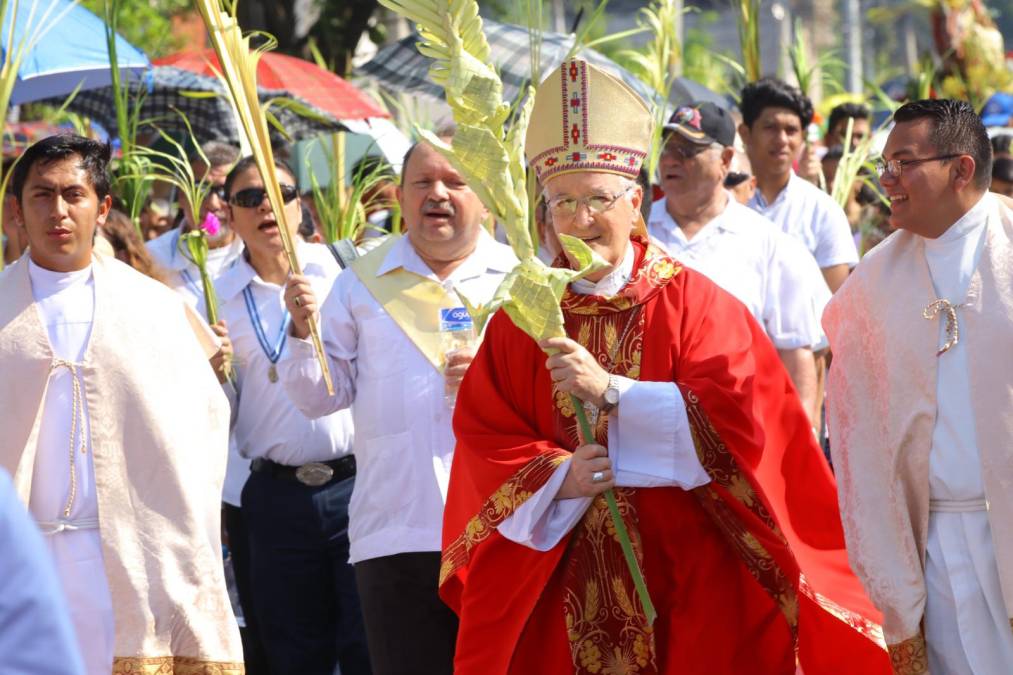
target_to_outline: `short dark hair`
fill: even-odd
[[[241,159],[235,164],[226,177],[224,184],[225,198],[227,202],[230,199],[232,192],[231,188],[238,176],[245,172],[252,167],[257,167],[256,156],[250,155]],[[284,171],[294,178],[297,178],[293,169],[289,166],[287,162],[275,157],[274,162],[275,167]]]
[[[12,191],[19,203],[32,166],[37,163],[46,164],[73,156],[81,158],[80,168],[84,169],[98,198],[102,201],[110,192],[110,179],[108,171],[108,165],[111,155],[111,149],[109,144],[72,134],[59,134],[42,139],[26,149],[14,167],[12,179]]]
[[[1004,134],[998,134],[992,137],[991,142],[994,157],[1000,154],[1009,154],[1013,153],[1013,134],[1002,133]]]
[[[233,165],[240,157],[240,150],[233,145],[220,141],[209,141],[201,146],[201,151],[192,153],[189,158],[190,163],[194,164],[199,161],[203,163],[206,157],[209,168]]]
[[[847,102],[839,105],[833,108],[829,116],[827,128],[828,132],[834,129],[839,124],[843,122],[846,123],[848,119],[867,120],[871,118],[871,111],[869,107],[861,103]]]
[[[1003,157],[994,160],[991,176],[992,180],[1001,180],[1007,182],[1013,182],[1013,158]]]
[[[766,77],[746,85],[741,92],[740,110],[742,114],[744,124],[750,129],[766,108],[773,107],[784,108],[793,112],[798,116],[803,129],[809,125],[813,117],[813,107],[810,99],[798,89],[776,78]]]
[[[894,112],[894,121],[898,124],[927,119],[932,121],[932,129],[929,140],[938,154],[968,154],[975,160],[974,186],[981,190],[988,190],[991,178],[993,153],[991,143],[985,127],[980,118],[968,102],[951,99],[926,99],[907,103]]]

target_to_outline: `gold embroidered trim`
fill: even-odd
[[[472,549],[491,534],[494,529],[508,517],[551,477],[553,473],[571,453],[561,450],[554,454],[542,454],[529,462],[493,493],[480,509],[479,513],[468,522],[463,533],[443,551],[439,581],[440,586],[459,569],[467,564]]]
[[[924,675],[929,672],[928,665],[926,644],[923,634],[919,634],[902,642],[887,646],[895,675]]]
[[[815,602],[824,610],[850,626],[857,632],[885,650],[887,647],[881,626],[854,612],[813,590],[804,574],[800,574],[799,583],[799,589],[801,593]]]
[[[210,661],[187,657],[167,656],[163,657],[115,657],[113,663],[112,675],[245,675],[245,665],[240,662],[228,662]]]
[[[700,462],[713,481],[709,484],[693,491],[699,502],[741,557],[747,568],[778,606],[789,625],[797,651],[799,609],[797,593],[793,584],[766,548],[731,509],[714,488],[715,485],[724,488],[730,496],[749,510],[787,547],[787,541],[751,483],[738,466],[734,456],[730,453],[700,405],[699,398],[691,391],[686,391],[686,406],[691,432]]]
[[[603,496],[599,495],[594,500],[576,528],[564,563],[566,567],[564,582],[565,590],[563,608],[575,675],[635,674],[655,672],[655,648],[653,630],[648,624],[620,548],[615,525]],[[620,512],[627,526],[638,562],[643,565],[642,549],[635,510],[631,500],[634,489],[616,487],[615,494]]]

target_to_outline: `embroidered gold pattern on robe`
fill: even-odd
[[[919,634],[900,643],[887,646],[895,675],[923,675],[929,672],[926,645],[923,634]]]
[[[576,674],[655,673],[655,649],[653,635],[637,597],[605,499],[599,494],[575,528],[564,561],[564,615]],[[610,299],[605,312],[564,312],[568,333],[590,352],[601,366],[611,372],[633,378],[639,377],[643,345],[644,313],[637,304],[631,302],[628,309],[613,311],[617,298]],[[631,499],[633,489],[616,488],[615,494],[619,509],[630,535],[635,553],[642,566],[642,551],[636,514]],[[556,430],[573,448],[580,444],[576,418],[559,404],[561,392],[556,391]],[[597,415],[593,423],[594,442],[608,446],[608,415]]]
[[[720,438],[701,407],[697,396],[691,391],[685,392],[686,408],[692,435],[700,463],[713,481],[693,491],[702,507],[725,534],[729,542],[737,551],[750,572],[780,608],[788,623],[797,647],[798,627],[798,599],[795,587],[764,546],[733,512],[725,501],[717,494],[714,485],[725,488],[733,498],[747,508],[763,522],[783,542],[785,538],[766,507],[759,498],[754,488]]]
[[[443,551],[439,582],[440,586],[468,561],[472,549],[491,534],[494,529],[508,517],[549,479],[559,465],[569,456],[568,452],[560,450],[556,455],[543,454],[530,461],[496,491],[490,497],[484,504],[480,512],[469,521],[463,533],[449,546]]]
[[[218,662],[206,661],[192,658],[165,656],[167,657],[114,657],[112,675],[243,675],[245,668],[242,663]]]
[[[882,628],[880,625],[842,606],[813,589],[804,575],[800,574],[799,583],[799,592],[816,602],[821,608],[852,627],[856,631],[883,648],[887,649]]]

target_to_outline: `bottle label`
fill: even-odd
[[[456,307],[454,308],[444,308],[440,310],[440,330],[444,332],[469,331],[473,328],[472,318],[465,307]]]

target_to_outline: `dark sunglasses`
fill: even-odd
[[[732,188],[737,186],[749,179],[751,175],[747,173],[737,172],[729,172],[724,179],[724,188]]]
[[[216,196],[223,201],[227,201],[227,195],[224,184],[217,185],[211,185],[209,188],[208,197],[212,196]]]
[[[237,192],[230,197],[230,203],[236,206],[247,208],[257,208],[262,204],[267,195],[267,191],[263,188],[247,188]],[[281,184],[280,189],[283,201],[286,205],[298,197],[298,192],[296,187],[291,185]]]

